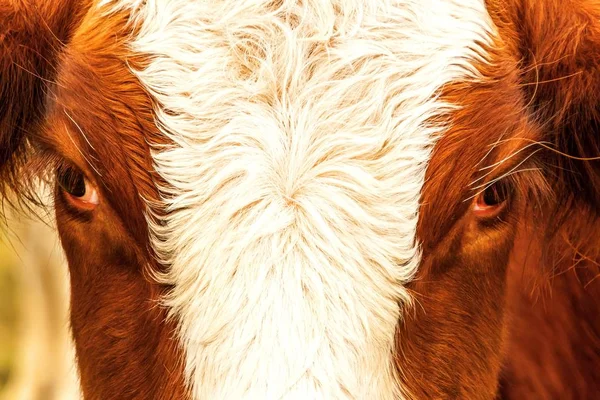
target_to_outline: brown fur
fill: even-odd
[[[72,323],[86,398],[147,398],[176,399],[184,397],[181,353],[174,339],[174,324],[166,320],[166,311],[157,303],[164,289],[146,278],[147,267],[157,268],[149,251],[148,235],[141,196],[149,200],[157,200],[157,194],[150,172],[152,168],[147,141],[155,129],[149,99],[129,71],[123,60],[125,49],[122,42],[113,40],[114,31],[124,38],[126,16],[101,20],[87,17],[74,37],[72,46],[64,53],[56,89],[58,101],[53,105],[47,125],[51,143],[67,143],[65,124],[72,133],[81,128],[92,146],[79,137],[78,144],[84,147],[89,161],[103,175],[99,178],[74,149],[60,151],[74,158],[82,169],[98,179],[96,183],[109,203],[101,205],[87,224],[83,225],[69,217],[65,203],[57,196],[56,206],[59,229],[71,266],[72,296]],[[65,112],[77,122],[78,128],[65,116]],[[87,238],[97,239],[90,244]]]
[[[600,2],[587,0],[545,1],[525,1],[491,2],[490,7],[501,32],[520,63],[521,89],[529,104],[528,116],[541,130],[541,139],[550,142],[555,151],[547,151],[539,155],[554,195],[541,205],[543,212],[539,220],[523,218],[520,233],[510,266],[508,301],[511,319],[501,393],[503,398],[518,399],[535,397],[541,399],[594,399],[600,395],[600,383],[597,367],[600,363],[600,321],[597,317],[600,306],[600,286],[598,281],[600,256],[600,162],[597,158],[600,154]]]
[[[586,158],[600,155],[600,2],[588,0],[488,0],[488,7],[500,32],[489,52],[490,63],[477,66],[486,79],[480,83],[457,82],[444,90],[443,96],[464,107],[451,116],[452,128],[437,144],[428,169],[418,230],[424,258],[417,279],[410,285],[416,305],[399,321],[397,362],[404,384],[415,398],[524,399],[596,398],[600,390],[597,366],[600,362],[600,300],[599,255],[600,163]],[[41,163],[23,161],[42,153],[78,166],[96,185],[104,202],[92,213],[82,214],[71,209],[57,188],[55,206],[59,230],[69,262],[72,287],[72,322],[84,394],[88,399],[135,398],[185,399],[181,352],[174,337],[174,325],[157,302],[166,289],[151,281],[146,272],[158,268],[150,251],[142,198],[158,200],[148,144],[162,141],[154,125],[150,100],[128,69],[125,60],[134,65],[145,61],[130,58],[124,42],[129,33],[124,13],[107,18],[87,14],[88,0],[34,1],[0,0],[0,25],[9,27],[0,34],[0,184],[27,196],[29,169]],[[483,221],[472,212],[472,182],[482,176],[483,168],[536,141],[550,144],[531,146],[480,182],[490,182],[524,160],[523,168],[538,170],[520,172],[506,178],[514,190],[508,205],[495,220]]]
[[[145,278],[146,267],[155,263],[148,251],[148,236],[140,194],[149,200],[156,199],[156,190],[150,174],[151,164],[146,135],[154,130],[149,100],[120,57],[125,52],[123,42],[113,40],[114,33],[124,29],[125,17],[100,20],[88,15],[72,35],[71,42],[60,51],[60,58],[36,73],[51,82],[36,82],[49,96],[31,102],[37,107],[46,106],[45,119],[36,129],[29,129],[28,141],[45,153],[59,154],[95,180],[109,204],[103,204],[82,223],[68,206],[57,188],[55,204],[59,233],[69,262],[72,289],[71,322],[75,342],[83,392],[87,399],[176,399],[185,398],[180,351],[174,339],[174,324],[166,320],[166,312],[157,303],[164,289]],[[20,138],[16,128],[14,132],[3,130],[1,138],[6,141]],[[13,114],[0,114],[2,121],[16,120]],[[13,82],[18,79],[31,80],[30,75],[20,74]],[[80,127],[91,145],[78,133]]]
[[[498,50],[490,50],[491,65],[478,67],[487,79],[479,84],[458,84],[446,89],[445,98],[464,107],[452,115],[452,128],[437,144],[429,166],[422,198],[423,202],[417,233],[423,247],[423,259],[418,276],[411,286],[417,301],[413,310],[399,326],[398,341],[400,347],[398,365],[405,368],[404,383],[417,398],[447,398],[490,399],[495,395],[502,358],[505,312],[506,271],[516,231],[516,223],[521,216],[530,193],[526,184],[540,180],[537,174],[526,174],[527,179],[517,175],[508,178],[517,189],[508,206],[495,221],[481,221],[471,212],[474,200],[464,201],[478,192],[470,189],[470,183],[482,175],[481,168],[504,158],[532,140],[537,140],[538,132],[530,127],[521,111],[524,103],[519,91],[515,62],[502,48],[502,42],[497,42]],[[500,176],[526,158],[525,153],[510,160],[486,180]],[[491,154],[485,157],[490,147],[500,139],[511,139],[497,146]],[[483,103],[486,107],[472,107]]]
[[[0,193],[5,193],[3,189],[7,183],[14,187],[20,184],[18,177],[20,163],[25,156],[26,139],[38,134],[39,124],[43,118],[47,91],[46,83],[55,79],[59,53],[64,49],[64,45],[70,38],[74,27],[86,9],[85,1],[69,0],[58,2],[43,1],[3,0],[0,4],[0,25],[2,29],[0,35]]]

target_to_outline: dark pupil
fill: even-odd
[[[60,168],[57,172],[57,180],[60,187],[68,193],[76,197],[82,197],[86,194],[85,180],[83,174],[70,166],[65,168]]]
[[[498,205],[504,202],[507,198],[509,194],[509,190],[507,185],[502,182],[496,182],[485,190],[483,197],[485,204],[492,206]]]

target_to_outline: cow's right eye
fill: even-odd
[[[59,167],[56,174],[57,178],[57,183],[64,193],[68,201],[74,206],[81,209],[90,210],[96,207],[99,202],[97,191],[81,171],[73,167],[69,166],[67,167]]]

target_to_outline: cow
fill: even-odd
[[[600,392],[600,280],[600,220],[600,1],[591,0],[0,0],[0,177],[4,202],[26,212],[39,204],[52,209],[69,266],[71,289],[71,322],[83,395],[87,399],[545,399],[596,398]],[[52,199],[39,198],[33,189],[42,181],[53,189]]]

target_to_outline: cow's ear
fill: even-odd
[[[545,164],[552,167],[555,189],[561,192],[568,191],[589,206],[596,209],[600,209],[600,160],[593,160],[600,157],[600,0],[511,0],[505,1],[487,0],[488,6],[505,42],[520,61],[521,84],[530,117],[542,128],[542,139],[554,150],[547,153]]]
[[[87,9],[87,0],[32,0],[26,1],[0,0],[0,184],[0,198],[4,197],[8,189],[19,187],[20,169],[25,158],[28,138],[36,134],[43,119],[49,85],[54,79],[60,54]]]

